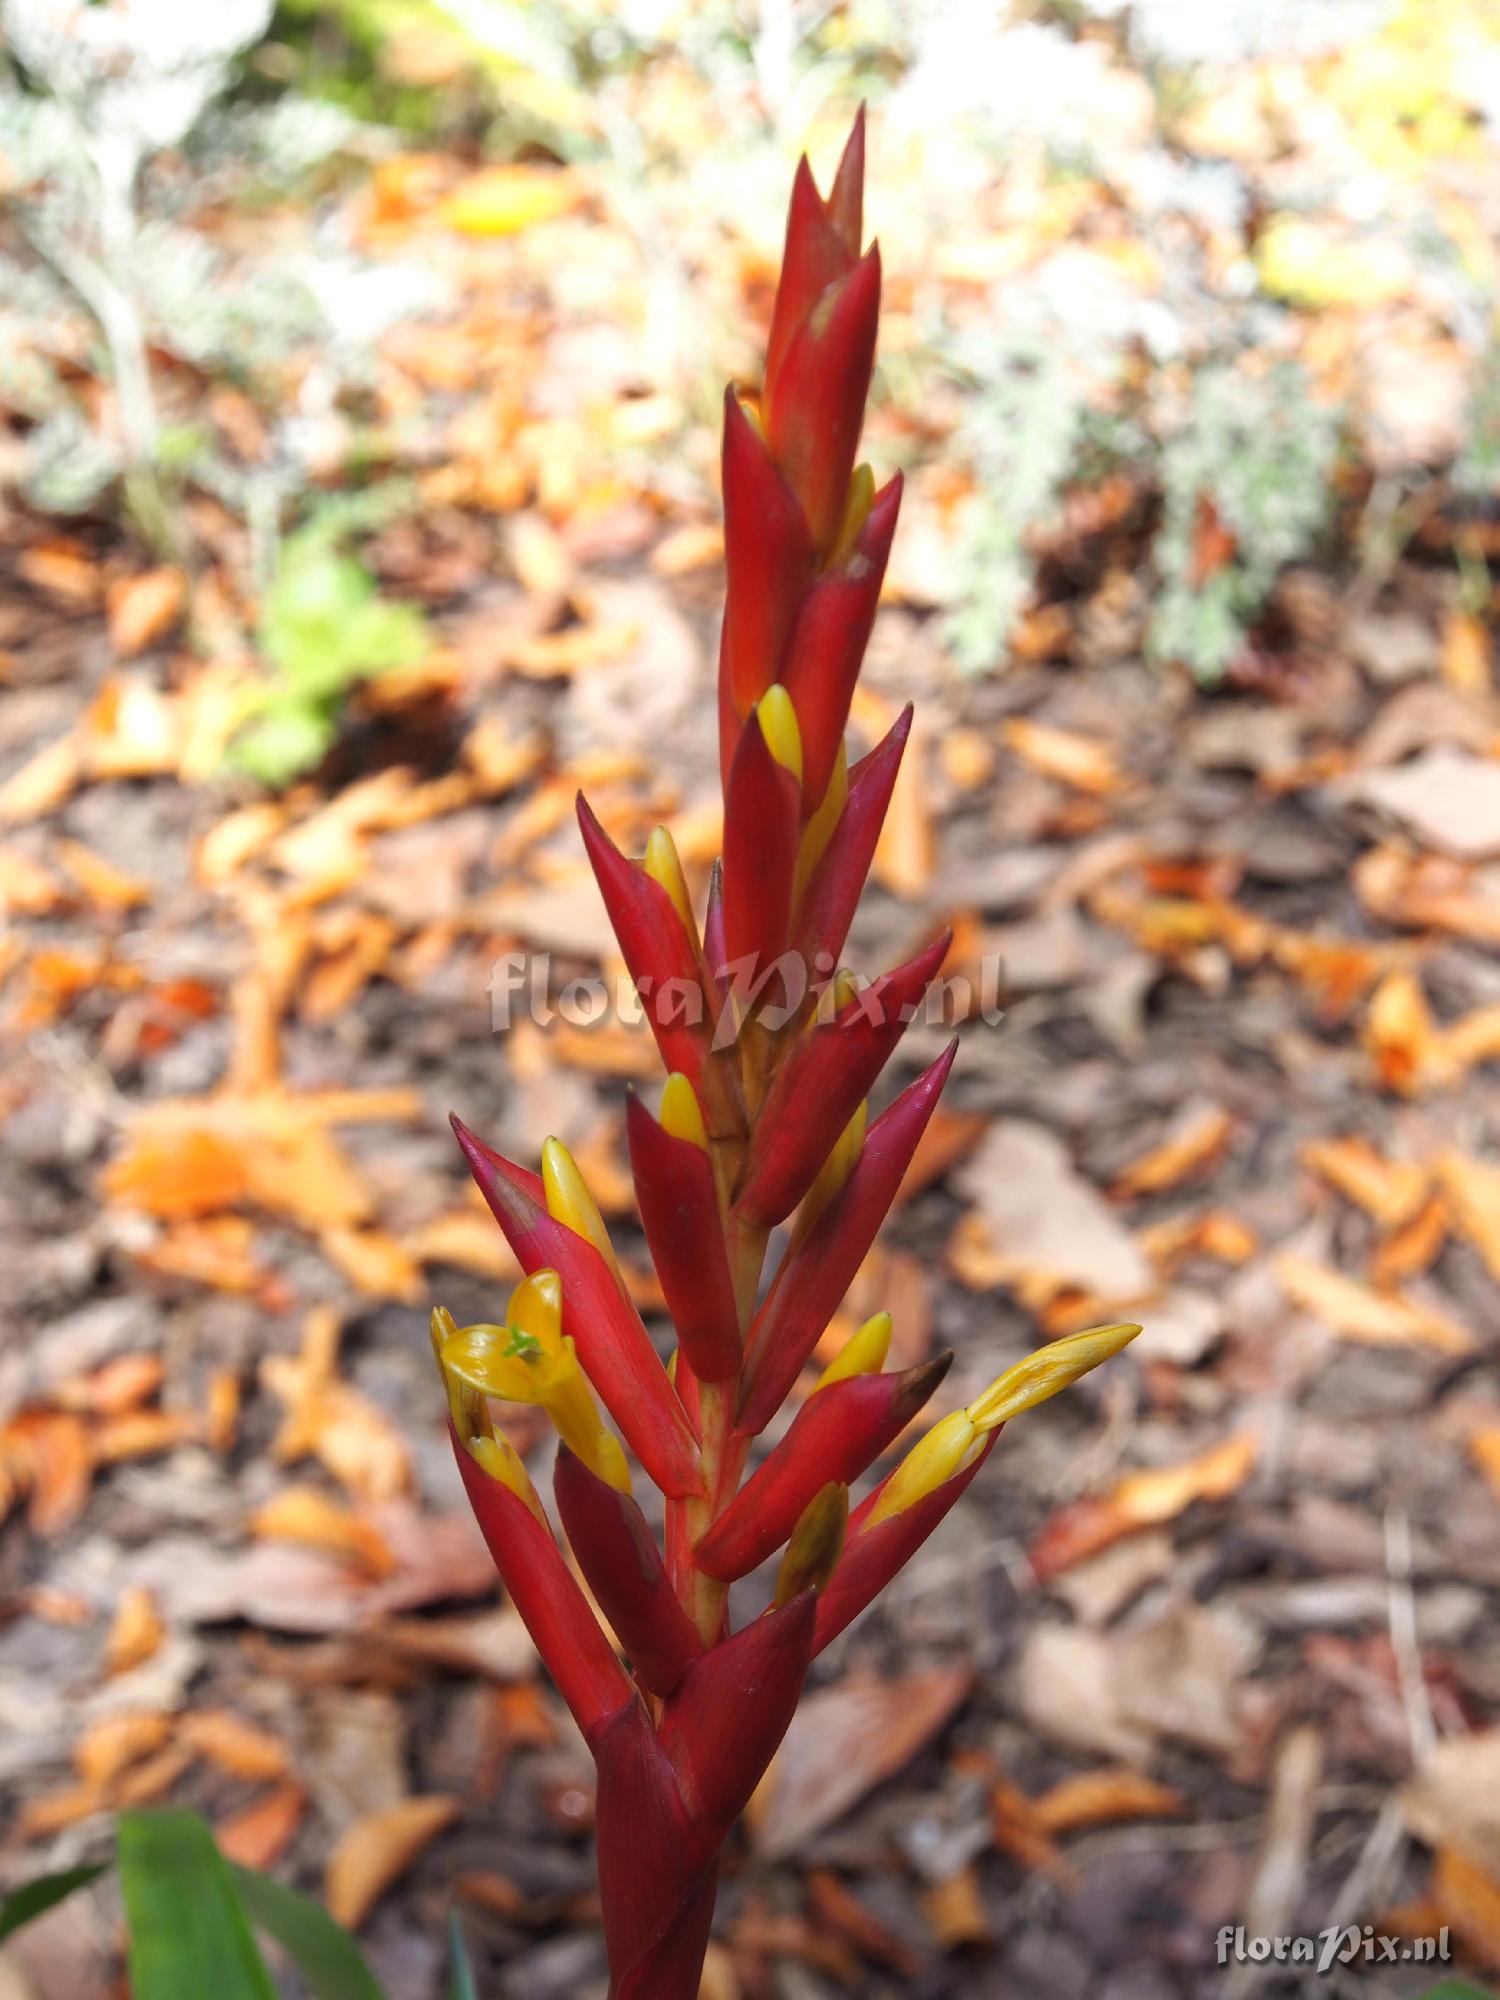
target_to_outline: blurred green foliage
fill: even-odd
[[[230,746],[229,763],[276,790],[318,764],[336,739],[342,699],[358,684],[388,670],[418,664],[430,645],[426,621],[416,607],[387,598],[366,566],[343,545],[352,525],[347,507],[327,509],[281,543],[274,579],[265,594],[257,645],[269,671],[252,712]]]

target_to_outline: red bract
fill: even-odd
[[[844,737],[900,507],[900,476],[880,488],[855,458],[872,363],[880,283],[879,252],[862,248],[864,122],[860,115],[826,199],[803,160],[795,179],[762,395],[727,394],[723,454],[727,587],[718,699],[726,823],[699,930],[675,847],[659,829],[640,862],[621,853],[580,799],[580,826],[600,891],[669,1075],[657,1114],[633,1097],[626,1122],[641,1221],[677,1341],[669,1371],[644,1326],[593,1198],[566,1147],[547,1141],[541,1176],[499,1156],[454,1121],[472,1172],[526,1273],[502,1319],[461,1329],[439,1311],[432,1326],[463,1480],[502,1577],[596,1758],[599,1882],[613,2000],[696,2000],[713,1913],[720,1850],[785,1734],[813,1657],[884,1587],[966,1491],[1006,1423],[1124,1345],[1137,1329],[1120,1325],[1068,1336],[1015,1365],[966,1407],[940,1415],[851,1514],[850,1493],[940,1388],[949,1359],[886,1373],[891,1321],[878,1313],[836,1354],[775,1445],[745,1477],[761,1434],[797,1387],[899,1192],[954,1058],[955,1042],[872,1119],[868,1102],[947,953],[945,936],[862,991],[840,962],[908,742],[911,710],[851,765]],[[526,1468],[495,1424],[491,1398],[541,1406],[564,1437],[553,1484],[562,1525],[609,1635],[562,1557]],[[782,1549],[771,1610],[738,1624],[729,1587]],[[630,1470],[608,1416],[664,1497],[664,1552],[629,1488]],[[787,1222],[790,1236],[768,1287],[762,1273],[772,1229]]]

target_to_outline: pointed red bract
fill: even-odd
[[[665,1703],[660,1726],[660,1739],[677,1776],[678,1788],[689,1813],[717,1844],[725,1836],[754,1791],[787,1728],[801,1691],[810,1655],[815,1609],[813,1592],[807,1591],[714,1647],[688,1668],[676,1693]]]
[[[720,670],[734,717],[742,722],[778,675],[786,641],[813,573],[813,544],[803,508],[731,388],[726,394],[723,456],[725,523],[726,601],[721,640]]]
[[[668,892],[641,867],[618,851],[580,793],[576,806],[583,839],[616,937],[666,1066],[689,1076],[704,1096],[709,1082],[705,1075],[711,1038],[711,1012],[701,982],[696,946]]]
[[[537,1179],[496,1154],[454,1117],[452,1125],[475,1180],[525,1272],[554,1268],[561,1281],[563,1332],[574,1339],[582,1366],[645,1469],[664,1492],[681,1498],[702,1492],[702,1477],[697,1450],[686,1416],[639,1316],[596,1247],[566,1225],[553,1219],[539,1200]]]
[[[558,1451],[553,1487],[563,1528],[590,1589],[644,1688],[661,1697],[675,1689],[688,1663],[703,1651],[699,1634],[679,1602],[650,1529],[636,1501],[599,1478],[564,1444]]]
[[[721,1382],[736,1373],[742,1356],[735,1292],[725,1249],[714,1170],[709,1155],[701,1146],[666,1132],[638,1097],[632,1096],[626,1110],[630,1160],[644,1232],[687,1365],[698,1381]]]
[[[596,1812],[599,1881],[611,1975],[611,2000],[695,2000],[707,1934],[704,1900],[711,1917],[715,1845],[702,1825],[695,1825],[684,1804],[673,1768],[658,1734],[638,1702],[608,1718],[592,1741],[597,1769]]]
[[[819,1596],[815,1627],[814,1654],[822,1651],[877,1597],[961,1498],[987,1458],[999,1432],[991,1432],[973,1462],[910,1507],[870,1527],[867,1519],[885,1481],[851,1517],[843,1552],[829,1582]]]
[[[873,858],[910,731],[913,710],[909,704],[879,744],[850,770],[848,797],[835,830],[799,901],[793,922],[792,947],[803,959],[812,978],[826,979],[837,966]]]
[[[789,343],[827,288],[851,269],[858,255],[857,241],[852,248],[818,190],[805,154],[797,166],[789,207],[782,269],[775,298],[764,369],[764,395],[768,401],[772,396]]]
[[[756,1124],[735,1204],[737,1212],[756,1225],[769,1226],[784,1219],[806,1194],[837,1139],[873,1085],[915,1013],[929,983],[941,967],[952,939],[947,931],[908,963],[883,976],[848,1003],[832,1020],[807,1028],[784,1058]]]
[[[837,1381],[815,1392],[798,1413],[786,1435],[714,1523],[695,1550],[695,1563],[707,1574],[729,1583],[749,1573],[786,1541],[812,1498],[828,1483],[852,1484],[900,1434],[936,1389],[951,1364],[951,1354],[898,1374],[868,1374]]]
[[[848,1289],[898,1191],[902,1179],[934,1109],[957,1049],[956,1040],[869,1128],[859,1160],[845,1185],[826,1207],[801,1242],[788,1253],[751,1328],[737,1421],[739,1431],[753,1435],[762,1430],[785,1398]]]
[[[586,1737],[592,1737],[614,1710],[638,1704],[638,1698],[547,1528],[517,1495],[481,1467],[450,1426],[450,1436],[469,1502],[502,1580],[559,1691]]]
[[[881,271],[877,244],[822,296],[789,341],[765,420],[771,454],[804,513],[814,548],[823,553],[833,543],[842,519],[856,454],[873,362],[880,299]]]
[[[726,796],[723,883],[725,947],[732,980],[739,991],[751,995],[786,948],[798,843],[800,792],[795,777],[771,756],[757,716],[752,715],[740,738]]]
[[[859,255],[863,233],[863,203],[866,151],[866,112],[862,102],[858,110],[838,166],[826,206],[829,217],[842,237],[851,260]]]
[[[824,798],[844,736],[852,697],[874,620],[900,505],[903,484],[899,474],[877,493],[852,552],[837,568],[826,571],[804,599],[789,638],[780,676],[794,704],[802,740],[804,811],[810,814]]]

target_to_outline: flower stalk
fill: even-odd
[[[869,754],[849,764],[844,732],[901,505],[900,475],[881,486],[856,456],[873,361],[880,288],[879,249],[862,247],[864,121],[860,114],[826,198],[803,160],[795,178],[762,392],[728,391],[722,440],[727,584],[718,687],[725,840],[700,922],[671,836],[658,828],[639,861],[621,853],[580,798],[583,842],[668,1074],[657,1108],[633,1097],[626,1131],[642,1226],[677,1341],[666,1367],[626,1289],[604,1221],[567,1147],[548,1138],[537,1174],[497,1154],[454,1120],[469,1168],[526,1274],[499,1321],[459,1328],[439,1309],[432,1330],[462,1479],[496,1565],[596,1760],[599,1875],[613,2000],[694,2000],[711,1925],[721,1849],[786,1732],[812,1661],[873,1599],[956,1504],[995,1446],[1001,1426],[1123,1348],[1137,1327],[1094,1328],[1029,1355],[964,1408],[940,1415],[852,1508],[851,1489],[891,1451],[940,1388],[952,1356],[893,1373],[889,1314],[872,1316],[828,1363],[768,1452],[757,1445],[802,1378],[897,1195],[954,1060],[956,1041],[874,1117],[879,1080],[949,951],[943,936],[863,990],[840,962],[909,735],[910,708]],[[540,1406],[558,1431],[555,1506],[596,1614],[561,1553],[541,1497],[492,1413],[507,1402]],[[730,1586],[776,1559],[771,1608],[740,1623],[730,1615]],[[662,1543],[632,1493],[626,1446],[664,1499]],[[778,1224],[787,1242],[768,1285],[764,1261]]]

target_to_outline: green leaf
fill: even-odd
[[[194,1812],[166,1810],[122,1813],[118,1824],[117,1859],[129,1931],[129,1976],[134,2000],[278,2000],[276,1989],[258,1949],[232,1877],[207,1825]]]
[[[321,709],[286,698],[279,700],[271,698],[259,715],[242,730],[231,745],[228,762],[276,790],[321,762],[336,734],[335,724]]]
[[[1464,1980],[1448,1980],[1422,1994],[1421,2000],[1495,2000],[1495,1996],[1489,1989],[1485,1989]]]
[[[103,1874],[107,1864],[81,1864],[71,1869],[36,1878],[23,1885],[0,1903],[0,1942]]]
[[[253,1919],[285,1949],[304,1977],[317,2000],[385,2000],[385,1995],[351,1936],[320,1905],[265,1874],[232,1865],[231,1874]]]
[[[450,1981],[447,2000],[478,2000],[478,1991],[456,1911],[449,1914],[449,1928]]]

